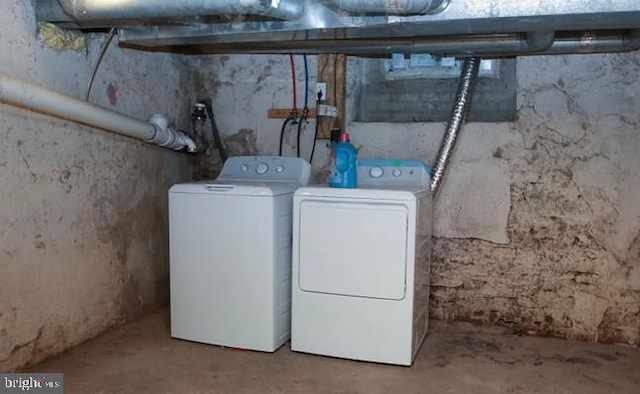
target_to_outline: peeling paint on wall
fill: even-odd
[[[638,113],[630,99],[640,93],[640,80],[627,78],[630,70],[640,71],[637,53],[631,54],[520,59],[519,121],[511,126],[511,132],[521,135],[521,140],[500,146],[501,156],[509,164],[511,205],[507,230],[511,241],[507,247],[501,247],[476,240],[437,239],[435,250],[434,276],[438,279],[433,294],[433,305],[436,317],[504,325],[528,334],[558,336],[572,339],[640,345],[640,276],[633,277],[627,266],[640,266],[640,259],[632,256],[630,245],[640,229],[640,202],[636,197],[640,191],[640,181],[632,168],[640,168],[638,128]]]
[[[167,190],[170,184],[191,179],[186,155],[172,152],[133,140],[44,115],[0,104],[0,177],[4,185],[0,192],[0,282],[0,371],[10,371],[31,365],[97,335],[113,325],[129,321],[166,304],[168,299],[168,267]],[[175,56],[143,53],[111,47],[95,80],[93,102],[144,120],[156,112],[163,112],[183,128],[189,111],[190,88],[184,85],[190,78],[190,68]],[[102,35],[89,35],[86,51],[58,51],[45,46],[35,37],[36,25],[31,2],[0,2],[0,53],[12,53],[0,60],[1,72],[78,97],[84,97],[88,79],[104,39]]]
[[[240,129],[237,133],[224,137],[224,143],[225,147],[230,153],[234,155],[243,156],[254,155],[256,152],[256,136],[254,130],[248,129]]]

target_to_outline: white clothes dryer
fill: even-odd
[[[344,189],[319,186],[302,187],[295,192],[293,213],[292,328],[291,348],[295,351],[359,360],[404,365],[411,365],[427,333],[432,212],[432,199],[429,190],[430,170],[424,163],[395,160],[362,160],[358,162],[358,188]]]

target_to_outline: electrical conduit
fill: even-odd
[[[430,187],[434,201],[437,199],[452,156],[456,145],[459,134],[466,121],[466,118],[470,109],[475,88],[478,76],[481,58],[477,57],[473,57],[464,59],[458,88],[451,115],[446,127],[442,143],[435,163],[433,167]]]
[[[176,150],[186,149],[190,152],[195,152],[196,148],[195,142],[184,133],[168,127],[166,118],[160,115],[154,115],[149,122],[145,122],[60,93],[55,91],[13,78],[0,72],[0,101],[9,104],[95,127],[164,147]]]

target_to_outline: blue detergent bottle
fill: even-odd
[[[332,164],[331,173],[329,179],[329,187],[346,188],[356,188],[357,184],[357,170],[356,166],[357,162],[357,150],[350,142],[349,135],[343,132],[340,136],[340,141],[334,145],[334,151],[332,154]]]

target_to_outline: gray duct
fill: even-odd
[[[58,0],[65,12],[77,21],[116,20],[139,20],[159,18],[173,18],[220,15],[255,15],[266,16],[284,20],[296,20],[304,13],[305,0],[154,0],[138,0],[116,1],[94,0]]]
[[[362,15],[367,14],[398,15],[408,15],[435,14],[444,10],[449,4],[450,0],[326,0],[330,5],[339,10],[354,14]]]
[[[452,110],[450,119],[447,125],[440,149],[432,171],[432,177],[430,186],[433,199],[436,200],[443,182],[450,161],[454,151],[459,134],[466,121],[466,118],[470,109],[475,88],[478,76],[481,58],[475,57],[465,59],[463,65],[458,89]]]

